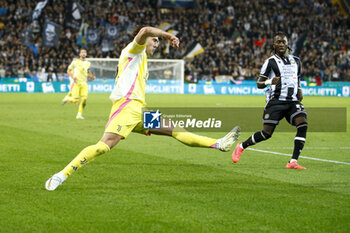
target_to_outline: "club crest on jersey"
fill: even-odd
[[[123,126],[119,125],[117,127],[117,131],[120,132],[122,127]]]
[[[269,114],[265,114],[264,119],[269,119],[270,115]]]

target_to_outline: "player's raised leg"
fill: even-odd
[[[229,133],[222,138],[216,139],[191,133],[184,129],[179,127],[173,127],[168,121],[167,125],[170,127],[163,127],[160,129],[150,129],[150,132],[154,134],[171,136],[186,145],[193,147],[200,147],[213,148],[218,149],[222,151],[229,151],[238,138],[240,134],[240,127],[238,126],[234,127]]]

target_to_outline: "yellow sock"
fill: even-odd
[[[91,161],[98,156],[109,151],[110,151],[110,149],[107,144],[104,143],[100,141],[97,144],[89,146],[82,150],[66,167],[62,170],[63,174],[67,177],[73,173],[75,171],[84,165]]]
[[[85,109],[86,103],[86,98],[82,98],[80,104],[79,105],[79,109],[78,111],[81,115],[83,112],[84,107]]]
[[[173,130],[172,136],[179,141],[185,144],[186,145],[194,147],[205,147],[210,148],[208,147],[215,148],[216,148],[217,139],[215,139],[207,137],[194,134],[189,132],[182,128],[176,127]]]

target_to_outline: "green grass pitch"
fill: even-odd
[[[90,94],[84,116],[86,120],[76,120],[77,105],[60,106],[64,94],[0,94],[0,232],[279,232],[350,232],[350,165],[300,158],[300,164],[308,168],[307,170],[287,170],[285,166],[289,158],[284,156],[247,150],[238,164],[232,164],[231,154],[209,149],[187,147],[172,138],[153,135],[149,137],[133,134],[108,153],[98,158],[75,173],[53,193],[45,190],[44,183],[50,176],[63,168],[83,148],[98,141],[103,132],[111,106],[108,94]],[[347,133],[308,133],[306,146],[301,155],[315,158],[339,161],[350,163],[350,98],[306,97],[303,102],[306,107],[347,107]],[[201,107],[260,107],[263,112],[264,96],[147,95],[147,101],[149,106],[172,107],[196,106]],[[277,132],[270,139],[251,148],[291,154],[295,132]],[[239,140],[244,140],[254,132],[243,132]],[[202,133],[207,136],[220,137],[225,133]]]

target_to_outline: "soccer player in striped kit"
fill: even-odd
[[[274,37],[273,44],[274,54],[265,61],[262,67],[257,83],[258,88],[262,89],[269,86],[266,92],[266,98],[267,104],[265,107],[263,115],[263,129],[255,133],[244,142],[238,143],[232,155],[232,159],[234,163],[238,162],[244,150],[250,146],[270,138],[279,122],[282,118],[286,118],[287,121],[297,129],[297,133],[294,139],[294,150],[291,160],[287,163],[286,168],[293,169],[307,169],[298,164],[297,161],[305,143],[308,124],[307,123],[307,114],[303,106],[300,101],[303,99],[300,83],[301,71],[301,63],[298,57],[288,54],[288,41],[286,35],[282,32],[277,32]]]

